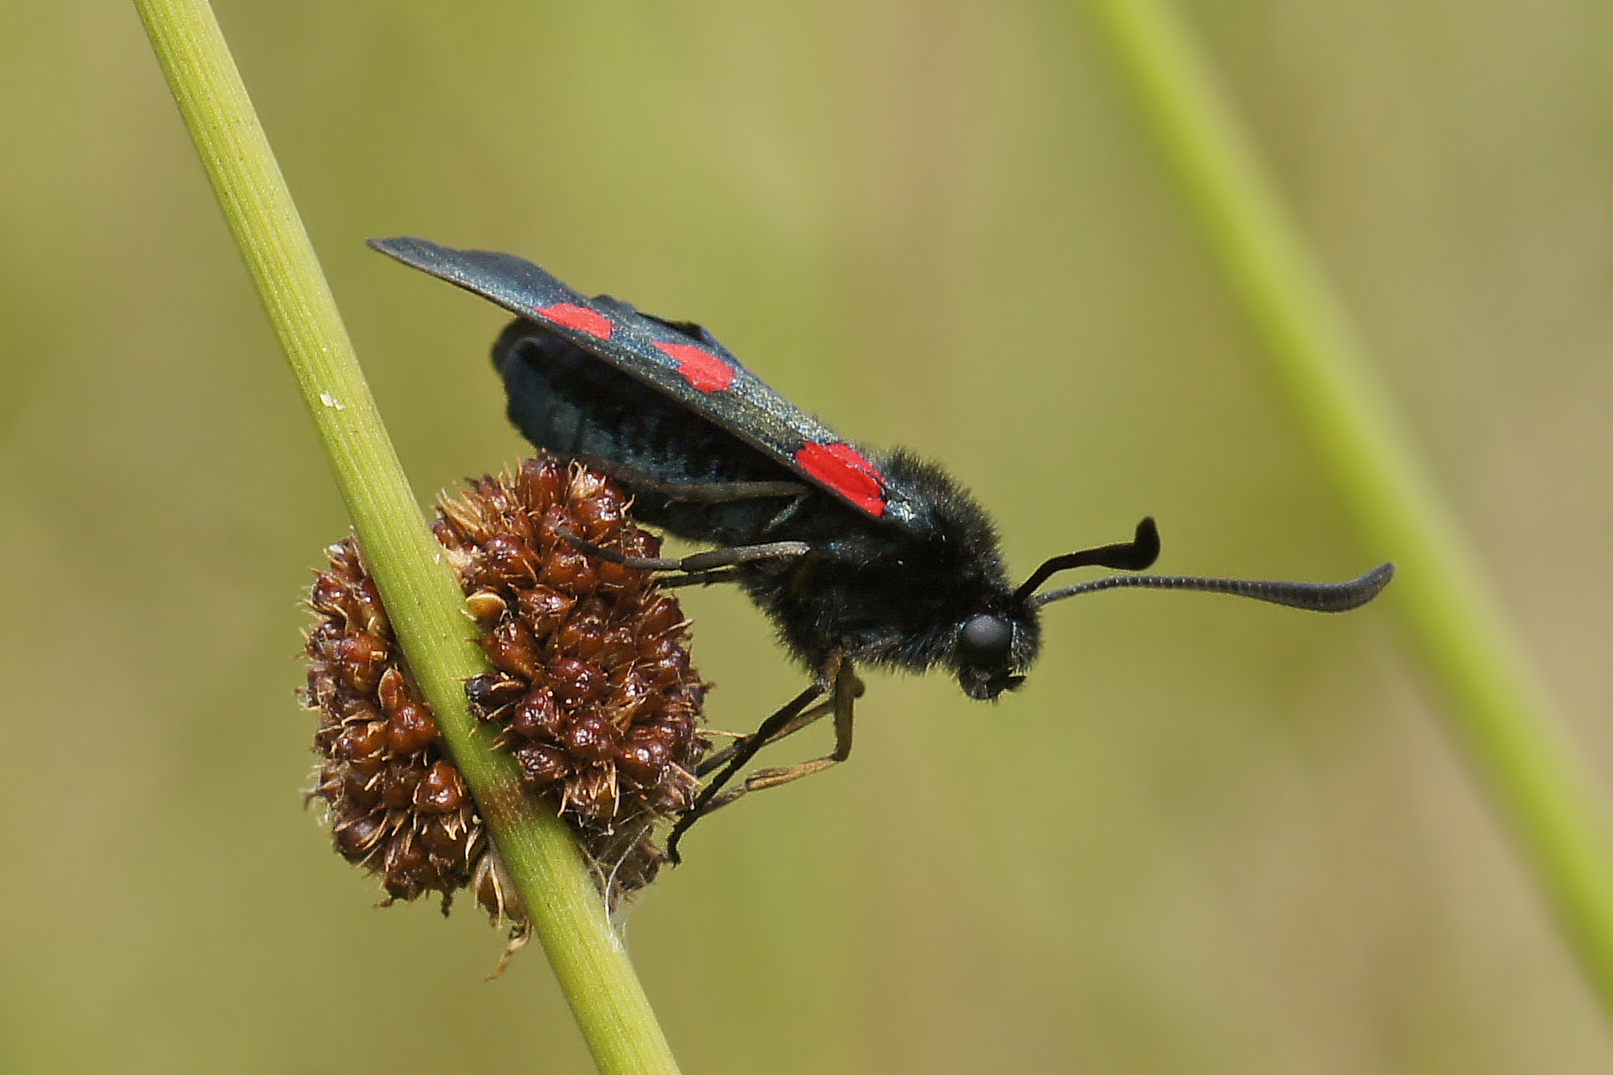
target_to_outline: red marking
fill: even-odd
[[[840,442],[826,445],[811,442],[796,453],[795,460],[808,474],[874,516],[882,516],[886,507],[883,476],[862,454],[848,444]]]
[[[692,345],[654,342],[656,347],[679,363],[679,372],[694,387],[700,391],[708,393],[728,388],[736,376],[734,368],[707,351]]]
[[[574,329],[602,339],[607,339],[611,336],[613,327],[609,319],[593,310],[579,305],[562,303],[547,307],[536,307],[536,312],[546,319],[558,325]]]

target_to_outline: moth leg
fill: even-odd
[[[765,720],[755,733],[725,749],[713,763],[727,763],[699,794],[690,808],[678,820],[668,836],[667,855],[674,864],[681,862],[678,847],[682,837],[697,820],[750,792],[783,785],[824,770],[848,758],[852,747],[854,701],[863,694],[864,686],[840,651],[835,650],[812,685]],[[755,770],[735,787],[727,786],[760,749],[800,730],[831,712],[835,719],[835,746],[826,756],[799,763]],[[811,704],[826,693],[830,696],[816,707]]]
[[[555,533],[577,547],[606,561],[642,570],[671,571],[695,574],[759,560],[800,557],[811,551],[811,546],[805,542],[785,541],[725,547],[681,558],[643,557],[630,556],[591,543],[562,527],[556,527]]]
[[[678,848],[683,835],[699,817],[709,812],[709,803],[717,793],[775,733],[795,722],[813,701],[824,693],[825,686],[815,680],[797,696],[763,721],[755,733],[737,741],[720,754],[728,762],[721,773],[697,795],[693,805],[676,821],[668,837],[666,854],[674,866],[682,861]]]
[[[738,582],[740,577],[737,571],[731,567],[676,576],[663,576],[657,580],[661,588],[665,589],[730,582]]]
[[[765,499],[797,498],[807,492],[807,487],[798,482],[778,481],[687,483],[647,483],[635,477],[634,483],[641,487],[646,487],[674,501],[687,502],[723,503]]]
[[[723,503],[763,499],[799,497],[808,492],[808,486],[798,481],[667,482],[654,476],[614,462],[579,456],[582,461],[628,485],[663,496],[673,501],[686,502]]]
[[[703,778],[724,767],[740,750],[748,750],[748,757],[774,743],[796,733],[834,711],[835,703],[832,697],[798,714],[791,720],[763,739],[758,739],[762,730],[748,736],[739,736],[727,746],[704,759],[697,768],[696,775]]]
[[[833,675],[830,697],[818,705],[772,727],[779,714],[768,720],[751,736],[727,749],[733,753],[722,772],[706,787],[689,812],[699,817],[724,806],[749,792],[782,785],[823,770],[849,758],[852,742],[854,700],[863,694],[863,682],[852,672],[850,663],[836,656],[825,671],[825,678]],[[796,764],[759,769],[748,775],[738,786],[724,789],[731,777],[761,749],[798,731],[831,712],[835,716],[835,748],[825,756]],[[820,680],[812,689],[819,694],[825,689]]]

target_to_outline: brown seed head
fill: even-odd
[[[433,530],[463,582],[470,611],[485,626],[481,644],[495,670],[466,684],[471,713],[497,730],[496,743],[514,755],[529,789],[570,820],[612,903],[651,882],[665,856],[656,839],[658,826],[692,802],[695,767],[708,745],[699,732],[698,717],[705,688],[690,665],[683,638],[687,626],[675,599],[657,589],[650,575],[587,554],[560,531],[636,556],[657,555],[658,539],[631,524],[625,496],[612,480],[574,464],[538,457],[503,479],[483,478],[440,506]],[[433,890],[445,899],[467,885],[494,918],[515,921],[524,938],[523,915],[461,777],[442,747],[432,713],[406,674],[375,587],[352,540],[330,547],[330,566],[317,577],[308,600],[319,621],[309,633],[306,701],[322,715],[314,746],[323,757],[311,795],[324,801],[334,844],[341,855],[378,875],[389,899],[410,900]]]

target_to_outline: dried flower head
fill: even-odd
[[[626,495],[610,480],[581,466],[539,456],[506,478],[483,478],[440,506],[433,530],[462,581],[468,606],[485,628],[480,641],[495,671],[466,683],[472,714],[497,729],[495,743],[518,761],[527,787],[571,823],[611,904],[650,883],[665,858],[656,827],[689,807],[697,784],[692,774],[707,747],[697,725],[704,689],[682,642],[687,625],[676,602],[648,573],[601,560],[560,535],[560,530],[629,555],[655,556],[659,541],[626,518]],[[314,745],[323,758],[312,795],[324,800],[334,845],[344,857],[378,875],[390,901],[439,892],[445,900],[467,884],[494,918],[523,923],[524,916],[459,772],[444,750],[431,712],[408,677],[375,588],[351,538],[330,548],[330,566],[317,577],[309,601],[320,621],[309,634],[307,702],[323,715]]]

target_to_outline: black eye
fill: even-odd
[[[970,663],[982,664],[999,662],[1006,657],[1011,644],[1013,631],[1011,625],[1000,617],[989,614],[979,614],[969,619],[963,626],[959,640],[959,648],[964,659]]]

